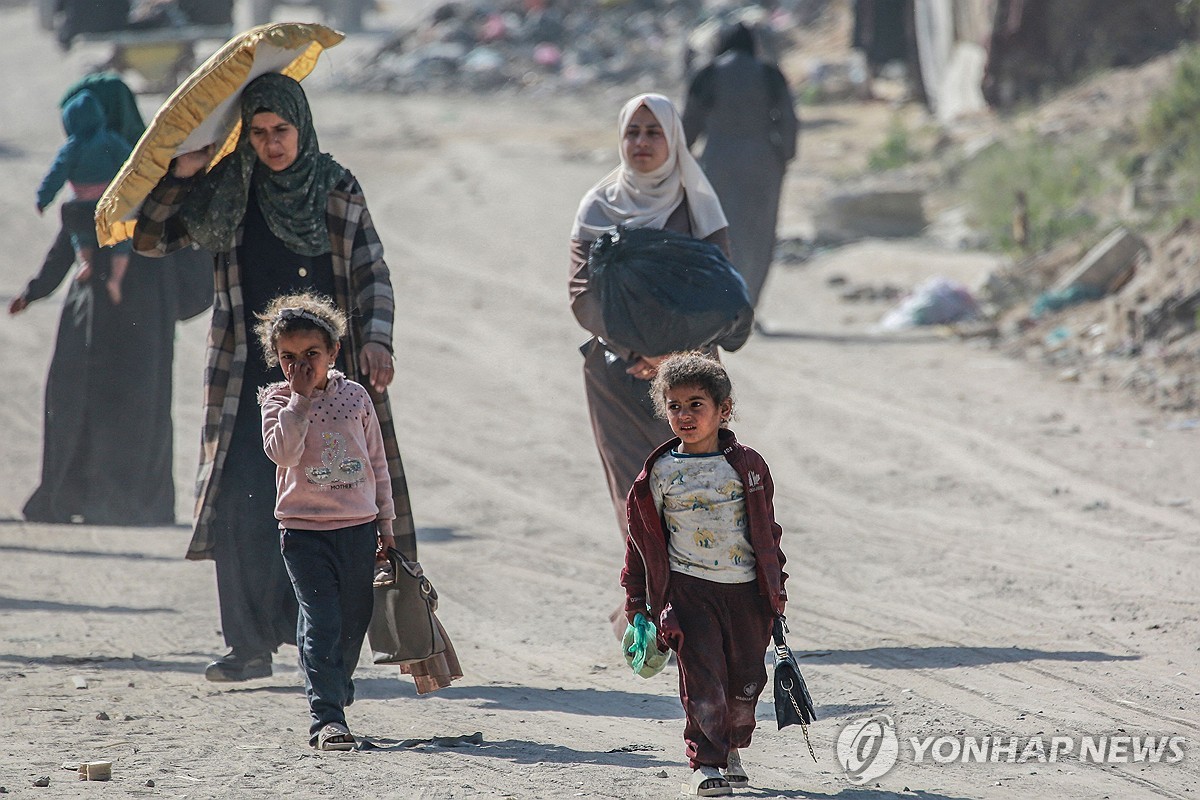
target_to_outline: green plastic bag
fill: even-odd
[[[655,625],[643,614],[639,612],[635,617],[634,622],[628,626],[623,638],[622,646],[626,662],[636,674],[644,678],[651,678],[662,671],[669,659],[670,650],[659,650],[657,643],[657,633]]]

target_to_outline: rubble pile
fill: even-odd
[[[1187,219],[1170,232],[1146,239],[1144,250],[1130,262],[1134,272],[1099,300],[1085,301],[1037,316],[1032,313],[1037,301],[1028,299],[1033,285],[1053,286],[1043,271],[1037,276],[1027,273],[1024,284],[1017,289],[1026,298],[1000,315],[1003,345],[1015,355],[1041,360],[1057,369],[1061,379],[1121,387],[1165,411],[1194,411],[1200,408],[1200,331],[1197,324],[1200,313],[1200,225]],[[1021,278],[995,282],[1011,290]],[[1076,264],[1061,262],[1061,250],[1059,267],[1064,275]],[[1030,273],[1039,271],[1032,262],[1019,271]]]
[[[704,0],[474,0],[470,2],[447,2],[436,8],[425,22],[395,35],[356,71],[351,81],[359,89],[398,92],[492,91],[503,88],[536,88],[548,90],[567,90],[599,83],[626,84],[648,79],[652,86],[681,81],[711,55],[709,47],[717,29],[726,22],[752,15],[770,31],[784,32],[796,22],[783,7],[768,16],[756,3],[706,12]]]
[[[1110,239],[1107,260],[1073,240],[1045,252],[1026,256],[990,276],[978,295],[989,325],[962,328],[964,338],[984,332],[1010,355],[1049,365],[1061,379],[1127,391],[1165,412],[1200,412],[1200,240],[1200,222],[1185,221],[1164,232],[1159,223],[1179,199],[1155,196],[1145,203],[1144,176],[1138,174],[1093,213],[1114,225],[1114,237],[1123,225],[1146,232],[1131,238]],[[965,122],[951,134],[961,141],[973,141],[975,149],[1012,131],[1029,131],[1067,148],[1082,140],[1103,141],[1137,154],[1136,132],[1155,95],[1171,82],[1180,61],[1180,53],[1171,53],[1134,67],[1105,71],[1010,119],[988,114]],[[1089,257],[1097,283],[1072,283],[1088,270]],[[1154,162],[1156,154],[1148,153],[1144,160]]]

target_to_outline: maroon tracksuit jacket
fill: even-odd
[[[705,766],[725,768],[731,748],[748,747],[755,727],[755,706],[767,679],[762,657],[769,638],[771,616],[784,613],[784,556],[779,547],[782,530],[773,517],[773,486],[767,465],[756,452],[739,444],[731,431],[719,431],[720,450],[744,483],[749,539],[755,554],[757,581],[740,584],[721,584],[670,571],[667,546],[668,534],[652,496],[648,475],[659,457],[680,442],[675,438],[652,453],[630,491],[627,503],[628,525],[626,560],[621,579],[626,591],[626,614],[649,609],[650,618],[657,623],[660,640],[678,653],[680,698],[686,714],[684,736],[690,768]]]
[[[658,447],[649,457],[629,493],[627,503],[628,534],[626,540],[626,558],[620,581],[626,592],[626,609],[629,614],[649,608],[647,616],[659,626],[665,643],[670,644],[669,631],[662,632],[662,613],[666,607],[670,572],[667,548],[668,533],[653,498],[649,483],[649,474],[658,458],[681,443],[676,437]],[[720,429],[719,444],[724,455],[744,484],[750,543],[754,551],[759,592],[766,597],[772,610],[782,615],[787,598],[784,586],[787,576],[783,569],[786,559],[780,548],[782,529],[775,521],[773,507],[773,484],[767,464],[756,451],[738,443],[732,431]]]

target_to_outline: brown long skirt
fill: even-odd
[[[667,421],[656,417],[649,391],[651,383],[625,373],[631,364],[605,348],[598,340],[593,339],[586,346],[584,369],[585,386],[593,432],[606,476],[621,538],[626,536],[626,497],[651,451],[674,436]]]

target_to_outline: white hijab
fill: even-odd
[[[693,237],[703,239],[728,224],[714,189],[687,148],[681,118],[670,100],[661,94],[641,94],[627,101],[619,116],[619,133],[621,165],[603,178],[585,195],[579,207],[572,233],[573,239],[594,240],[622,225],[632,228],[650,228],[661,229],[686,195]],[[663,127],[668,147],[668,157],[662,166],[649,173],[640,173],[628,163],[623,144],[624,134],[635,111],[644,104]]]

